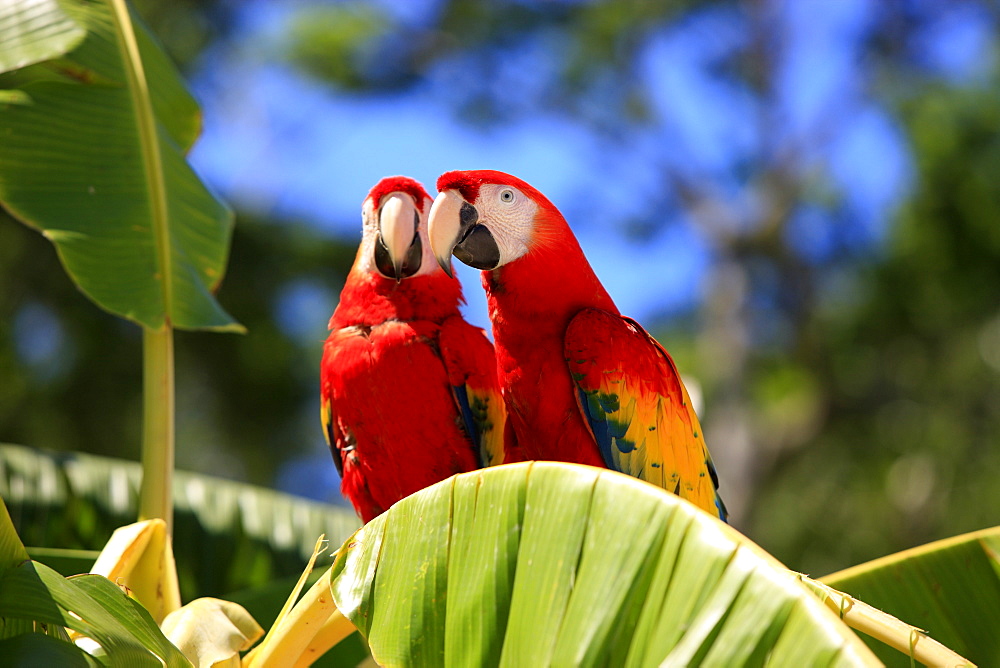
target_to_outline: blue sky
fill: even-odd
[[[358,99],[342,98],[322,90],[287,68],[265,66],[247,78],[250,88],[213,110],[215,101],[205,101],[206,131],[191,158],[197,169],[228,198],[263,213],[274,210],[312,220],[326,232],[348,239],[360,237],[360,205],[369,188],[385,175],[404,174],[421,180],[432,193],[436,176],[451,169],[489,168],[509,172],[531,181],[565,210],[591,209],[587,227],[577,226],[580,240],[598,271],[626,311],[639,315],[672,300],[680,302],[693,293],[705,253],[688,228],[666,229],[651,241],[658,247],[686,249],[668,262],[645,241],[640,248],[612,232],[641,203],[618,177],[635,166],[627,160],[600,160],[593,139],[560,119],[543,117],[484,133],[452,121],[447,108],[428,95]],[[472,318],[482,327],[488,325],[475,271],[462,271]],[[658,275],[659,284],[679,287],[644,295],[638,291],[641,273]],[[573,200],[584,193],[590,201],[586,205]],[[226,123],[212,124],[212,111]],[[296,100],[295,110],[284,106],[289,99]],[[605,184],[597,183],[599,173],[604,173]],[[629,273],[617,270],[627,264]]]
[[[640,319],[696,304],[712,254],[707,241],[679,207],[660,197],[643,197],[664,189],[658,163],[705,180],[735,215],[736,224],[752,224],[758,202],[739,165],[752,160],[781,158],[782,152],[793,152],[801,171],[815,171],[845,198],[862,243],[880,240],[892,210],[909,184],[909,164],[904,140],[888,113],[871,96],[858,45],[872,24],[872,2],[854,0],[842,3],[776,3],[775,39],[784,45],[772,96],[764,100],[734,78],[719,74],[719,64],[745,45],[745,17],[736,9],[702,10],[650,35],[642,51],[638,74],[656,117],[612,142],[594,132],[584,120],[530,106],[556,71],[544,44],[529,41],[510,59],[512,73],[498,72],[498,82],[511,86],[519,110],[512,123],[488,128],[467,125],[457,120],[447,92],[461,83],[460,64],[443,62],[429,72],[426,81],[403,95],[356,95],[334,92],[284,64],[254,56],[253,44],[266,54],[279,53],[296,3],[255,2],[244,5],[239,39],[209,53],[193,85],[205,111],[205,134],[190,157],[194,165],[226,198],[265,215],[270,211],[314,221],[324,232],[347,239],[358,237],[360,203],[370,186],[387,174],[406,174],[423,181],[431,191],[437,174],[452,169],[492,168],[513,173],[544,191],[567,215],[595,269],[623,310]],[[795,241],[806,255],[821,259],[835,220],[815,208],[796,214]],[[667,223],[649,238],[631,239],[619,233],[634,219],[652,216]],[[486,326],[485,311],[473,272],[463,272],[470,304],[469,318]],[[936,60],[967,61],[949,51]],[[424,3],[425,11],[434,11],[436,3]],[[877,162],[880,169],[858,169]]]

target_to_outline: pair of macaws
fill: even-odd
[[[342,482],[342,489],[365,523],[405,496],[457,473],[511,461],[556,460],[612,468],[667,489],[725,521],[727,512],[717,492],[718,481],[698,420],[675,365],[665,350],[634,321],[622,316],[595,275],[563,216],[541,193],[523,181],[500,171],[451,171],[438,178],[436,201],[416,181],[403,177],[384,178],[368,194],[362,208],[363,238],[332,318],[321,365],[322,421]],[[461,286],[451,273],[451,255],[481,271],[496,345],[460,317]]]

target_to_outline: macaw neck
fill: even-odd
[[[583,308],[594,307],[618,314],[618,309],[592,269],[577,242],[567,228],[567,236],[558,245],[533,249],[520,258],[495,270],[482,272],[483,285],[487,293],[488,306],[496,340],[524,337],[529,339],[550,336],[562,338],[570,319]]]
[[[568,323],[583,309],[592,307],[618,314],[616,306],[597,278],[579,246],[568,230],[560,244],[533,249],[517,260],[482,275],[492,322],[498,371],[508,411],[508,426],[517,438],[517,456],[527,459],[552,459],[604,466],[601,455],[580,413],[565,356],[565,336]]]
[[[352,269],[341,292],[340,301],[329,323],[330,330],[353,325],[365,325],[372,326],[391,320],[409,321],[422,320],[440,322],[459,313],[459,304],[464,301],[459,282],[438,271],[432,274],[412,277],[398,282],[375,273],[360,271]]]

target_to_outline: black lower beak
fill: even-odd
[[[467,202],[463,202],[460,211],[460,225],[459,240],[452,250],[453,255],[459,260],[465,264],[480,270],[494,269],[499,263],[500,259],[499,249],[493,236],[487,227],[478,223],[478,212],[476,208]]]
[[[454,256],[465,264],[480,270],[490,270],[496,268],[500,262],[500,253],[499,248],[491,232],[484,225],[475,225],[468,230],[464,237],[453,249]]]
[[[408,248],[402,264],[397,267],[393,262],[389,252],[379,234],[377,238],[374,255],[376,267],[381,274],[388,278],[394,277],[397,282],[415,275],[420,268],[423,254],[422,243],[419,233],[415,231],[413,239]]]

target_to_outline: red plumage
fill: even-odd
[[[517,456],[526,460],[545,459],[605,466],[581,417],[563,354],[564,337],[571,319],[583,308],[595,306],[617,314],[617,308],[592,271],[581,271],[590,268],[574,237],[568,237],[567,245],[577,247],[554,252],[554,247],[540,246],[518,260],[493,271],[484,271],[482,275],[493,332],[498,371],[508,409],[510,440],[516,441]],[[527,286],[547,287],[533,290]]]
[[[726,511],[717,494],[717,478],[690,400],[672,360],[663,348],[635,322],[623,317],[598,279],[563,216],[539,191],[521,180],[501,172],[482,170],[444,173],[438,180],[439,197],[430,219],[430,238],[441,243],[453,238],[452,247],[474,238],[461,252],[478,266],[500,257],[494,268],[481,272],[493,327],[498,373],[508,411],[508,441],[508,461],[515,459],[546,459],[604,466],[625,472],[672,491],[725,520]],[[434,249],[440,261],[449,248]],[[448,220],[461,210],[463,222]],[[479,227],[486,227],[490,242]]]
[[[342,493],[350,499],[362,520],[367,522],[403,497],[457,473],[469,471],[501,460],[504,411],[499,394],[493,348],[482,331],[463,321],[458,309],[463,299],[460,284],[425,257],[416,274],[398,281],[382,274],[373,256],[380,242],[379,211],[385,198],[395,193],[418,199],[413,203],[420,219],[414,241],[426,249],[426,215],[431,199],[416,181],[398,177],[384,180],[373,188],[362,209],[365,220],[362,243],[332,318],[321,364],[321,391],[324,431],[342,476]],[[465,409],[477,405],[480,412]]]

